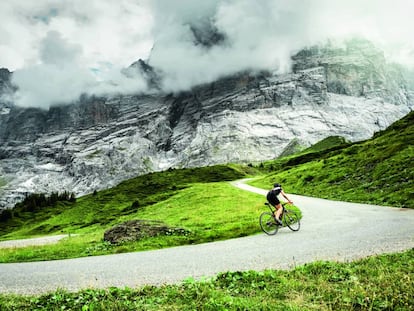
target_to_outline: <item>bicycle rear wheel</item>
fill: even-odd
[[[293,231],[298,231],[300,228],[300,221],[298,216],[292,211],[285,211],[283,216],[283,220],[282,221],[284,225],[288,227]]]
[[[263,212],[260,216],[259,221],[261,229],[267,234],[270,235],[275,235],[277,232],[279,227],[276,223],[273,215],[269,212]]]

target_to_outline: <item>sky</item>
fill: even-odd
[[[185,90],[196,84],[211,82],[220,77],[243,70],[269,70],[282,73],[290,70],[290,56],[303,47],[324,42],[328,39],[340,41],[355,36],[367,38],[383,49],[389,59],[410,66],[414,66],[414,53],[413,22],[414,1],[410,0],[202,0],[0,0],[0,68],[7,68],[13,72],[13,82],[19,89],[12,100],[18,105],[26,107],[39,107],[47,109],[52,105],[76,101],[82,93],[102,95],[129,94],[148,91],[144,78],[138,73],[122,74],[123,70],[139,59],[143,59],[163,74],[163,90],[170,92]],[[206,25],[220,33],[224,39],[217,44],[208,46],[196,44],[191,28],[204,29]]]

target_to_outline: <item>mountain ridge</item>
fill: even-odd
[[[413,106],[410,93],[402,76],[390,74],[395,68],[387,64],[383,55],[379,52],[374,63],[369,52],[360,52],[371,47],[363,42],[351,42],[346,52],[334,57],[327,47],[325,52],[297,54],[292,59],[298,64],[291,73],[280,75],[269,72],[244,72],[223,78],[209,84],[197,86],[188,91],[168,94],[158,93],[106,97],[84,97],[76,104],[54,107],[47,111],[32,108],[24,109],[5,102],[0,102],[0,132],[0,175],[6,183],[0,190],[0,208],[9,207],[27,193],[69,190],[79,195],[110,187],[127,178],[146,173],[171,168],[193,167],[233,162],[245,163],[276,158],[292,140],[297,140],[306,147],[328,136],[337,135],[353,141],[369,138],[373,133],[382,129],[409,112]],[[153,84],[158,85],[154,75],[149,74]]]

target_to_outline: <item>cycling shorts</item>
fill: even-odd
[[[267,195],[267,199],[270,204],[274,206],[275,206],[279,204],[280,204],[280,202],[278,198],[275,194],[274,192],[270,191],[269,191]]]

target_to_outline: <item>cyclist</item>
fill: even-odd
[[[279,183],[275,183],[273,187],[267,194],[267,199],[270,204],[276,208],[275,218],[279,225],[283,225],[280,219],[280,216],[282,212],[283,211],[282,206],[278,198],[279,193],[280,194],[287,200],[289,204],[293,203],[286,195],[283,190],[281,185]]]

